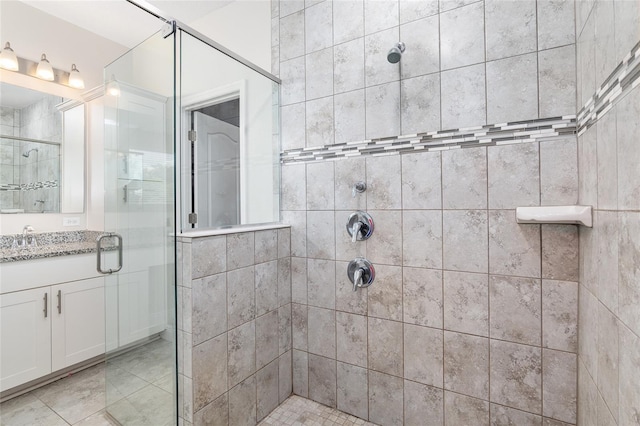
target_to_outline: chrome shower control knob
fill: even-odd
[[[347,275],[353,286],[353,291],[357,291],[360,288],[365,288],[370,286],[373,282],[375,278],[375,270],[371,262],[364,258],[359,257],[349,262],[347,270]]]
[[[368,239],[372,235],[374,228],[373,218],[368,213],[361,211],[356,211],[349,216],[346,226],[347,231],[350,237],[352,242],[361,241]]]
[[[361,193],[365,192],[367,187],[365,182],[364,181],[360,181],[356,183],[355,183],[352,188],[352,197],[355,198],[357,193]]]

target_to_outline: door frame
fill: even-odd
[[[198,229],[198,227],[192,228],[188,227],[187,219],[191,209],[191,180],[187,178],[191,173],[191,147],[188,136],[190,129],[190,115],[192,111],[234,99],[239,99],[239,149],[240,171],[239,175],[240,185],[240,224],[245,223],[247,216],[247,179],[245,175],[247,168],[247,150],[248,152],[246,129],[247,118],[246,91],[246,80],[240,79],[238,81],[202,92],[183,97],[180,109],[181,124],[180,145],[179,153],[180,158],[179,163],[181,167],[180,182],[177,199],[180,203],[177,220],[180,225],[180,232],[188,232]]]

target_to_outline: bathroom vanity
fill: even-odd
[[[148,271],[130,271],[120,283],[112,286],[96,268],[96,240],[98,232],[78,231],[67,233],[36,234],[38,247],[9,248],[5,240],[0,253],[0,392],[58,373],[63,373],[110,350],[125,346],[166,329],[165,307],[167,299],[161,295],[149,301],[144,309],[135,304],[138,290],[151,284]],[[158,313],[151,324],[148,320],[142,325],[139,318],[148,319],[145,309],[151,309]],[[105,335],[106,320],[118,323],[118,327],[110,327],[109,336]],[[104,257],[116,256],[116,252],[107,246]],[[105,303],[107,298],[112,298],[112,303]],[[110,312],[106,312],[105,306],[109,306]]]
[[[102,354],[105,350],[104,278],[95,271],[95,254],[82,254],[51,258],[37,259],[3,263],[1,272],[0,295],[0,326],[1,346],[0,391],[6,390]]]

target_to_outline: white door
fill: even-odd
[[[50,287],[35,289],[0,295],[0,392],[50,373],[51,369],[51,333],[50,324],[51,308]]]
[[[240,224],[240,133],[238,127],[197,111],[193,111],[193,118],[196,131],[196,168],[197,172],[195,185],[197,189],[196,200],[196,211],[198,215],[197,227],[202,228],[213,228]]]
[[[103,277],[89,279],[57,285],[51,287],[52,305],[52,370],[55,371],[105,353],[105,300],[104,281]]]

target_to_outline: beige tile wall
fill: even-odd
[[[614,106],[579,138],[579,175],[580,203],[594,205],[594,228],[580,230],[580,256],[579,381],[578,420],[581,425],[640,425],[640,272],[640,145],[637,138],[640,133],[640,90],[636,87],[627,94],[623,94]],[[577,2],[578,64],[578,101],[581,106],[590,98],[618,64],[640,40],[640,1],[607,1]]]
[[[178,333],[179,415],[184,425],[254,425],[265,417],[292,393],[291,287],[290,234],[288,228],[194,238],[180,237],[178,243]]]

